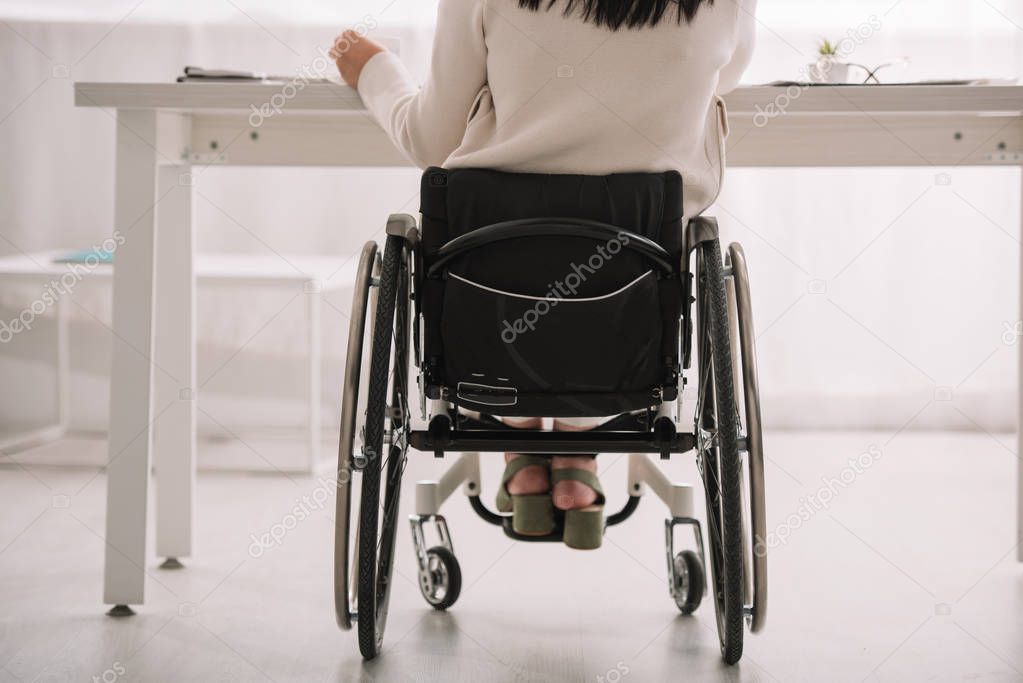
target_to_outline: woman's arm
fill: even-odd
[[[483,17],[486,0],[440,0],[430,73],[422,89],[417,87],[396,55],[377,46],[369,52],[352,50],[338,56],[338,67],[347,82],[357,88],[365,104],[401,151],[420,168],[441,165],[462,141],[473,102],[487,81],[486,52],[483,30]]]
[[[728,0],[735,3],[738,14],[737,19],[737,37],[735,50],[730,62],[721,70],[717,94],[723,95],[735,89],[751,60],[755,43],[755,21],[756,0]]]

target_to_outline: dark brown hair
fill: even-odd
[[[586,21],[616,30],[624,26],[631,28],[638,28],[646,26],[656,26],[665,16],[672,13],[673,5],[676,20],[679,24],[691,21],[703,4],[712,5],[714,0],[564,0],[564,14],[569,15],[581,7],[582,18]],[[559,0],[519,0],[520,7],[534,11],[542,9],[550,10]]]

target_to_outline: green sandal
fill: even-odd
[[[538,466],[549,468],[551,459],[536,456],[520,455],[508,463],[503,475],[496,502],[497,510],[506,513],[511,512],[513,530],[518,534],[534,536],[540,536],[552,533],[555,527],[554,509],[550,492],[533,495],[510,495],[507,489],[507,483],[519,472],[527,467]]]
[[[587,470],[571,468],[553,469],[551,481],[552,489],[560,481],[577,481],[591,488],[598,494],[595,503],[584,508],[565,511],[563,541],[565,545],[574,549],[591,550],[601,547],[605,527],[604,510],[605,497],[597,475]]]

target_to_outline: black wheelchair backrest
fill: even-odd
[[[679,325],[683,295],[681,263],[683,246],[681,178],[677,172],[622,174],[607,176],[518,174],[476,169],[430,169],[424,174],[421,200],[422,224],[417,288],[424,327],[423,343],[428,395],[499,415],[611,415],[672,399],[679,370]]]

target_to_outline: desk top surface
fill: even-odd
[[[1023,85],[893,85],[889,86],[822,86],[806,87],[742,86],[725,98],[732,115],[762,112],[772,107],[782,109],[788,114],[947,113],[1002,113],[1023,114]],[[288,112],[317,112],[323,114],[366,111],[357,91],[339,83],[198,83],[117,83],[81,82],[75,84],[75,106],[139,109],[163,109],[185,111],[219,110],[252,112],[264,106],[277,107]]]
[[[328,256],[289,255],[283,256],[268,256],[260,254],[198,253],[195,259],[195,274],[200,281],[242,282],[252,284],[286,282],[304,283],[313,280],[318,281],[324,292],[351,286],[354,281],[357,258],[348,255]],[[69,272],[102,279],[111,277],[113,270],[109,264],[90,266],[84,263],[70,264],[55,260],[69,252],[56,250],[24,254],[16,254],[0,258],[0,279],[14,279],[49,282]]]

